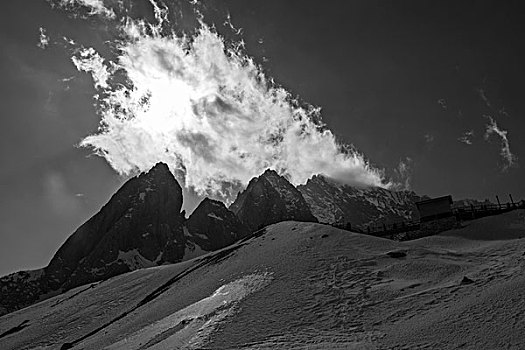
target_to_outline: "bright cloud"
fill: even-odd
[[[490,116],[484,116],[489,119],[489,123],[486,125],[485,140],[488,140],[491,135],[494,134],[498,135],[501,139],[501,148],[500,153],[505,162],[503,169],[505,171],[516,163],[517,159],[515,155],[511,153],[509,140],[507,136],[508,132],[499,128],[495,120]]]
[[[352,148],[338,143],[333,133],[320,122],[320,109],[301,103],[263,74],[262,69],[236,45],[229,47],[220,35],[203,23],[193,36],[162,35],[159,27],[128,19],[122,29],[124,34],[117,44],[118,58],[114,63],[104,59],[93,49],[82,49],[72,59],[76,68],[91,73],[99,97],[101,121],[99,132],[84,139],[80,145],[92,148],[107,160],[118,173],[126,174],[147,170],[159,161],[166,162],[183,183],[197,192],[230,200],[243,185],[269,167],[285,175],[295,184],[303,183],[314,174],[324,174],[343,183],[358,186],[384,186],[383,172],[372,167],[362,155]],[[167,20],[166,10],[153,6],[159,24]],[[113,79],[117,75],[127,79]]]
[[[107,82],[110,77],[110,73],[107,67],[104,63],[104,59],[92,48],[84,48],[79,51],[77,55],[71,58],[75,66],[79,71],[83,71],[91,74],[93,79],[95,88],[100,88],[104,89],[108,88],[108,82]]]

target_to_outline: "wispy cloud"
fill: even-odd
[[[76,6],[82,6],[87,8],[90,10],[89,15],[96,15],[108,18],[115,18],[115,14],[113,10],[105,6],[103,0],[59,0],[58,5],[67,8],[72,8]]]
[[[46,49],[49,44],[49,38],[46,34],[46,29],[42,27],[40,27],[39,30],[39,41],[37,44],[38,47],[42,49]]]
[[[501,148],[500,153],[505,162],[502,170],[505,171],[510,167],[516,164],[517,158],[510,150],[510,145],[506,130],[501,129],[497,124],[495,120],[490,116],[484,116],[490,121],[486,126],[486,131],[484,137],[487,141],[491,135],[495,134],[501,138]]]
[[[492,105],[486,94],[485,90],[482,88],[478,88],[477,90],[479,97],[483,100],[485,104],[488,108],[492,108]]]
[[[447,104],[445,99],[439,99],[438,101],[437,99],[437,103],[442,107],[442,109],[446,111],[447,109]]]
[[[464,132],[457,140],[467,145],[472,145],[472,138],[474,135],[474,131],[472,130],[471,130]]]
[[[435,138],[434,137],[432,134],[428,133],[424,135],[424,136],[426,143],[430,143],[429,144],[433,142]]]
[[[223,24],[224,26],[228,27],[237,35],[241,35],[243,30],[242,28],[236,28],[233,24],[232,22],[230,13],[228,13],[227,16],[227,18]]]
[[[411,186],[412,167],[413,161],[409,156],[404,159],[400,160],[398,166],[394,169],[394,173],[395,177],[394,182],[395,183],[394,188],[398,190],[410,190]]]
[[[110,77],[110,73],[107,67],[104,63],[104,59],[92,48],[84,48],[79,50],[77,55],[71,58],[75,66],[79,71],[83,71],[91,74],[94,81],[95,88],[105,88],[109,87],[107,82]]]
[[[503,116],[509,117],[510,116],[508,112],[506,111],[504,105],[503,107],[499,109],[498,113]]]

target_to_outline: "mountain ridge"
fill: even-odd
[[[249,236],[253,232],[271,224],[286,221],[320,222],[334,226],[370,224],[382,220],[405,220],[412,217],[414,202],[419,196],[412,192],[398,192],[375,188],[361,189],[339,184],[321,175],[316,175],[304,184],[296,187],[274,170],[268,169],[259,176],[251,179],[244,191],[239,192],[234,202],[227,208],[222,202],[208,198],[203,199],[187,219],[181,211],[183,199],[182,189],[166,164],[158,163],[148,171],[130,179],[120,188],[98,212],[73,232],[57,251],[47,266],[41,269],[17,272],[0,278],[0,315],[34,303],[78,286],[107,279],[113,276],[138,269],[183,261],[230,245]]]
[[[305,183],[296,187],[307,202],[316,218],[323,223],[342,226],[349,224],[353,226],[366,226],[384,222],[417,220],[418,216],[415,203],[423,198],[412,191],[395,191],[377,187],[359,188],[347,185],[341,184],[322,175],[315,175]]]

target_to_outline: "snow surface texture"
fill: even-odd
[[[258,235],[218,251],[181,263],[134,271],[97,284],[83,286],[0,318],[0,348],[5,349],[56,349],[68,342],[73,343],[73,349],[95,349],[118,348],[128,340],[126,349],[190,349],[194,346],[212,349],[521,349],[525,339],[525,210],[518,210],[505,214],[472,221],[466,227],[413,241],[399,242],[353,233],[314,223],[283,222],[270,226]],[[21,329],[5,337],[1,334],[20,325]]]
[[[227,317],[234,314],[236,304],[248,295],[268,284],[272,278],[269,273],[248,275],[220,287],[210,296],[201,300],[158,321],[136,332],[132,335],[108,347],[108,350],[125,350],[135,348],[139,349],[146,342],[152,344],[151,349],[169,349],[183,347],[191,349],[198,349],[206,340],[216,325]]]

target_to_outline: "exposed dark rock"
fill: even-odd
[[[464,276],[460,283],[462,285],[466,285],[474,283],[474,281],[466,276]]]
[[[67,342],[65,343],[61,346],[60,350],[65,350],[72,349],[74,346],[74,344]]]
[[[289,182],[284,177],[280,176],[273,170],[266,170],[261,176],[252,179],[249,183],[245,191],[239,193],[235,201],[229,209],[234,212],[251,231],[254,231],[268,225],[286,220],[290,220],[310,222],[317,222],[304,198],[298,190]]]
[[[131,179],[125,183],[102,209],[73,233],[57,252],[46,269],[46,274],[50,279],[52,288],[65,285],[69,288],[109,277],[141,267],[169,262],[176,262],[181,260],[184,254],[185,244],[182,227],[183,219],[180,214],[182,203],[182,189],[165,164],[160,162],[148,172]]]
[[[207,198],[205,198],[193,212],[185,225],[188,231],[190,239],[203,249],[207,251],[211,251],[219,249],[229,245],[249,235],[251,231],[237,217],[234,213],[227,209],[225,205],[221,202]]]
[[[402,258],[403,258],[407,256],[407,253],[404,251],[391,251],[386,254],[392,258],[397,258],[395,259]]]

